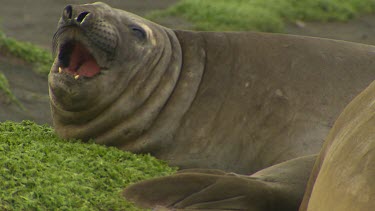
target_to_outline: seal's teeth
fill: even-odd
[[[81,75],[76,75],[73,77],[77,80],[80,76]]]
[[[60,73],[62,72],[62,68],[60,66],[58,69],[59,74]]]

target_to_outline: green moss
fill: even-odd
[[[285,22],[298,20],[311,21],[330,21],[334,20],[345,21],[364,13],[375,12],[375,1],[371,0],[278,0],[187,0],[183,0],[175,5],[164,11],[155,12],[149,16],[152,19],[169,16],[180,16],[192,22],[197,30],[250,30],[272,32],[279,32],[283,31]]]
[[[7,37],[4,33],[0,32],[0,50],[6,54],[14,56],[21,59],[34,65],[34,69],[38,72],[47,75],[49,72],[51,64],[52,66],[53,60],[51,54],[45,50],[31,43],[18,41],[12,38]]]
[[[21,103],[13,94],[10,89],[10,87],[7,79],[4,74],[3,75],[0,71],[0,92],[3,92],[8,99],[12,102],[14,103],[22,109],[25,110],[25,108]]]
[[[170,174],[175,171],[164,163],[148,155],[137,155],[111,147],[107,147],[91,143],[86,144],[73,140],[65,140],[58,138],[49,126],[41,126],[29,121],[23,121],[22,123],[6,122],[0,124],[0,181],[0,210],[125,210],[129,211],[140,210],[124,200],[121,194],[123,188],[130,184],[141,180]]]

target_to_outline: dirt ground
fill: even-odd
[[[0,28],[9,36],[24,41],[31,42],[50,50],[51,40],[56,28],[56,24],[60,16],[65,5],[85,3],[94,1],[70,0],[0,0],[1,5],[0,10]],[[49,108],[47,78],[33,73],[28,65],[16,59],[10,59],[0,55],[0,72],[4,74],[8,79],[12,90],[21,103],[25,106],[26,110],[23,110],[13,103],[6,101],[0,94],[0,121],[8,120],[19,121],[23,119],[29,119],[41,123],[51,124],[51,120]],[[332,22],[334,23],[291,23],[286,28],[286,33],[310,36],[323,37],[344,40],[369,44],[375,44],[375,15],[367,15],[345,23]],[[112,6],[129,11],[142,16],[153,10],[163,9],[177,2],[179,0],[101,0]],[[171,18],[160,20],[161,24],[171,28],[190,29],[192,25],[185,21],[180,19]]]

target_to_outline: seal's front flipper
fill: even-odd
[[[308,176],[314,162],[315,156],[310,156],[289,161],[269,168],[261,171],[251,176],[246,176],[234,174],[223,174],[219,171],[213,171],[195,170],[191,172],[187,171],[171,176],[158,178],[142,182],[132,185],[125,189],[124,196],[129,200],[136,203],[139,207],[152,208],[159,206],[176,209],[193,210],[243,210],[254,211],[285,210],[289,211],[293,210],[297,210],[303,195],[302,189],[304,189],[309,176]]]
[[[262,198],[266,197],[268,194],[267,184],[250,178],[234,176],[206,174],[200,173],[182,173],[171,176],[150,180],[133,185],[125,189],[124,196],[131,201],[142,207],[148,208],[152,208],[156,206],[163,206],[171,208],[184,209],[193,209],[197,210],[202,209],[229,210],[249,210],[250,206],[262,208],[267,206]],[[253,209],[257,211],[262,209]]]

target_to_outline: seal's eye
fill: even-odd
[[[145,39],[147,36],[146,31],[141,27],[137,25],[131,25],[130,28],[135,34],[138,37],[142,39]]]

